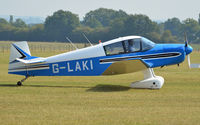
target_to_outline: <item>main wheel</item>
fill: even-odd
[[[21,80],[20,82],[19,80],[17,83],[18,86],[21,86],[22,84]]]

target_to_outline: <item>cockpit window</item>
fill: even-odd
[[[156,44],[151,41],[145,38],[141,38],[142,42],[142,51],[148,50],[154,47],[155,45]]]
[[[104,46],[104,48],[107,56],[108,55],[112,55],[124,53],[124,49],[122,43],[123,42],[116,42],[118,43],[114,43],[109,45]]]
[[[137,52],[146,51],[153,48],[155,45],[156,44],[151,41],[147,39],[142,37],[143,38],[139,38],[131,39],[127,40],[114,43],[104,46],[104,48],[106,55],[114,55],[119,54],[130,53]]]
[[[127,47],[125,47],[127,51],[125,52],[136,52],[141,50],[141,40],[139,39],[131,39],[127,41],[125,41],[125,46]]]

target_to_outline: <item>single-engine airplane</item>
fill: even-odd
[[[153,68],[160,67],[182,63],[187,55],[189,60],[189,55],[192,51],[192,48],[185,39],[185,44],[157,44],[143,37],[139,36],[128,36],[115,39],[92,46],[80,49],[49,57],[44,58],[40,57],[31,56],[27,42],[20,42],[12,43],[11,47],[8,73],[11,74],[22,75],[26,77],[17,83],[20,87],[24,81],[29,77],[34,76],[90,76],[107,75],[111,75],[129,73],[136,72],[142,70],[144,71],[144,80],[136,82],[131,83],[131,88],[138,88],[159,89],[164,85],[164,79],[160,76],[156,76],[154,73]],[[200,64],[192,64],[188,61],[190,67],[200,67]]]

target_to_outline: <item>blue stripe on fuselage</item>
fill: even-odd
[[[163,66],[170,65],[178,64],[183,62],[185,58],[185,53],[184,46],[186,45],[182,44],[157,44],[154,48],[146,52],[149,53],[168,53],[173,52],[180,53],[180,55],[178,56],[173,57],[172,55],[172,57],[151,59],[145,59],[144,62],[145,62],[151,66],[151,68]]]
[[[100,75],[109,67],[111,63],[104,64],[100,64],[99,59],[100,58],[89,58],[87,59],[75,60],[71,61],[67,61],[52,63],[49,64],[49,70],[45,69],[46,70],[36,70],[28,71],[29,75],[38,76],[95,76]]]

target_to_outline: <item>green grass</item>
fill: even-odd
[[[162,68],[155,68],[155,74],[165,77],[165,85],[159,90],[137,89],[130,89],[129,86],[131,82],[142,79],[142,74],[141,72],[122,75],[110,76],[88,77],[33,77],[29,79],[20,87],[16,86],[17,81],[23,78],[22,76],[10,75],[7,74],[9,52],[5,51],[0,54],[0,125],[23,125],[21,124],[29,125],[56,125],[60,124],[79,125],[195,125],[200,123],[200,69],[191,69],[187,68],[187,62],[185,62],[178,67],[176,66],[171,66]],[[48,56],[63,52],[58,50],[54,51],[47,50],[42,52],[39,48],[38,50],[33,51],[32,55],[37,56]],[[200,52],[194,52],[191,56],[194,61],[200,63]],[[39,43],[30,43],[36,46]]]

